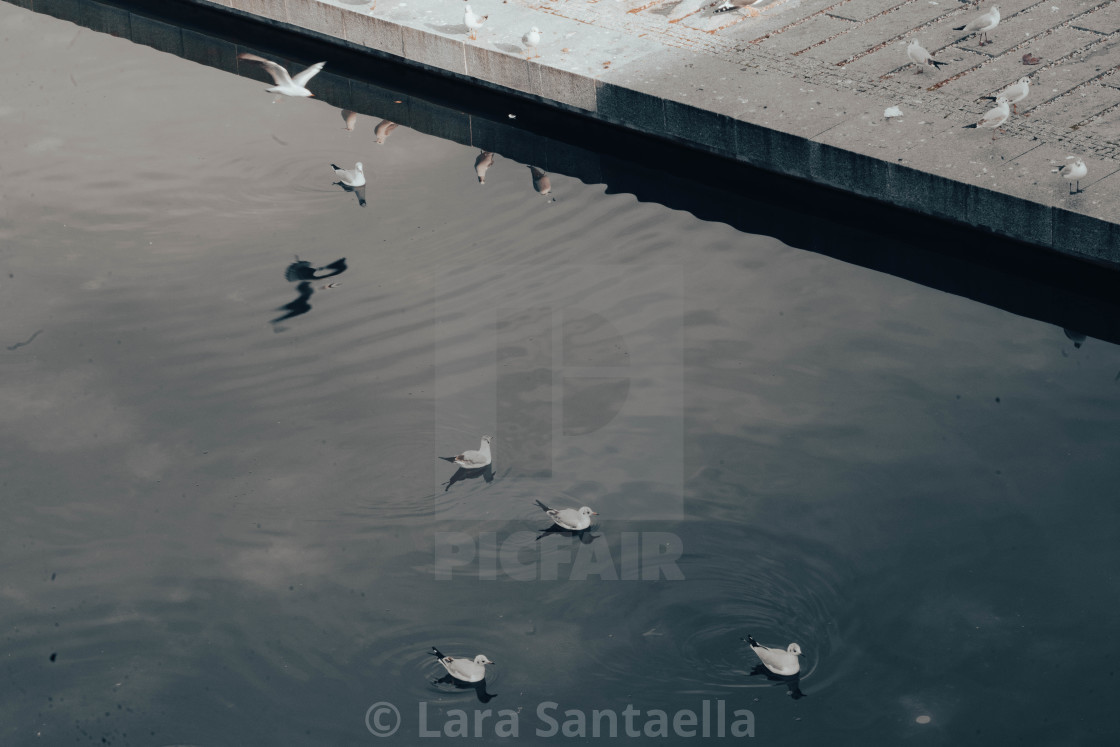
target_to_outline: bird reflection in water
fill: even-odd
[[[288,266],[285,271],[285,278],[290,282],[298,282],[297,288],[298,298],[278,308],[286,313],[270,321],[274,326],[274,332],[281,332],[287,329],[281,322],[309,312],[312,308],[309,301],[315,290],[312,281],[325,279],[339,275],[347,269],[346,258],[341,258],[326,266],[316,267],[306,260],[300,260],[296,255],[296,261]],[[338,286],[338,282],[320,286],[320,290],[327,290]]]
[[[494,476],[491,463],[481,468],[473,469],[468,469],[464,467],[459,467],[446,484],[444,482],[446,492],[457,482],[465,480],[482,478],[486,483],[490,483],[494,480]],[[440,459],[448,459],[442,457]]]
[[[530,165],[529,168],[531,172],[534,190],[539,194],[548,198],[551,194],[552,187],[548,173],[538,167]],[[551,197],[547,202],[556,202],[555,197]]]
[[[375,142],[380,145],[384,144],[389,136],[399,125],[396,123],[389,120],[383,120],[375,127]]]
[[[808,696],[802,692],[799,685],[800,679],[800,671],[796,674],[787,676],[775,674],[766,668],[766,666],[760,663],[754,666],[748,675],[752,676],[763,675],[768,680],[775,682],[781,682],[786,685],[788,694],[794,699],[799,699]]]
[[[539,530],[540,534],[534,539],[539,540],[549,535],[556,534],[567,537],[576,537],[582,544],[589,545],[595,540],[603,535],[594,535],[593,532],[597,525],[592,526],[582,530],[568,530],[554,524],[545,529]]]
[[[1075,348],[1079,349],[1088,337],[1085,334],[1066,328],[1063,331],[1066,337],[1073,343]]]
[[[349,132],[354,131],[358,116],[356,112],[344,109],[341,111],[341,115],[344,121],[344,129]]]
[[[487,703],[498,695],[486,692],[486,680],[484,679],[478,682],[470,683],[459,680],[454,677],[450,674],[445,674],[443,677],[433,680],[433,684],[448,684],[462,690],[471,689],[475,690],[478,700],[483,703]]]
[[[486,184],[485,179],[488,169],[493,165],[495,156],[493,152],[481,150],[474,163],[475,171],[479,184]]]

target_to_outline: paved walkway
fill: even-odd
[[[759,6],[715,14],[719,0],[470,0],[473,11],[488,17],[474,40],[468,38],[462,0],[187,0],[199,4],[221,6],[335,38],[484,85],[495,86],[646,133],[662,136],[761,167],[1120,267],[1120,3],[1115,0],[1001,0],[1001,19],[986,45],[955,30],[991,7],[953,0],[763,0]],[[964,129],[994,105],[986,98],[1029,75],[1030,93],[994,140],[989,129]],[[1083,158],[1089,170],[1076,195],[1055,170],[1072,154]],[[945,66],[916,71],[904,48],[909,39],[917,39]],[[536,50],[525,50],[521,38],[534,25],[543,38]],[[884,117],[889,107],[898,107],[901,117]],[[11,0],[32,5],[48,0]]]

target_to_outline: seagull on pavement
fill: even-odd
[[[1025,99],[1029,93],[1029,84],[1030,80],[1028,76],[1024,76],[1015,83],[1005,89],[996,96],[988,96],[983,98],[991,100],[998,100],[999,97],[1005,98],[1012,106],[1012,112],[1017,114],[1017,103]]]
[[[1079,184],[1079,180],[1087,175],[1087,168],[1082,158],[1075,156],[1070,156],[1065,159],[1072,162],[1065,165],[1058,169],[1053,169],[1051,173],[1059,173],[1069,182],[1070,188],[1069,194],[1078,194],[1081,192]],[[1076,182],[1076,190],[1074,190],[1074,183]]]
[[[526,49],[526,59],[531,59],[528,54],[538,46],[541,40],[541,34],[538,28],[534,26],[522,38],[522,42]],[[534,54],[534,58],[540,56]]]
[[[990,40],[986,40],[987,36],[987,32],[992,31],[999,23],[1000,19],[1000,15],[998,6],[993,6],[986,13],[982,14],[964,26],[958,27],[954,27],[953,30],[964,31],[966,36],[979,32],[980,37],[979,46],[983,46],[990,43]]]
[[[468,27],[469,38],[473,40],[477,39],[476,32],[488,18],[488,14],[480,17],[473,12],[470,5],[466,5],[464,13],[464,24]]]
[[[989,128],[995,130],[999,128],[1007,121],[1010,116],[1010,107],[1007,99],[1001,96],[996,99],[997,106],[990,110],[976,123],[964,126],[966,128]],[[995,138],[995,134],[993,134],[993,141]]]
[[[928,66],[936,68],[949,64],[948,63],[935,60],[925,48],[915,39],[911,39],[907,47],[907,54],[910,60],[919,66],[915,74],[923,72],[923,66]]]

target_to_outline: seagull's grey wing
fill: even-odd
[[[293,81],[288,72],[284,67],[273,61],[248,53],[241,53],[238,58],[260,63],[273,79],[274,83],[278,86],[290,85]]]
[[[299,73],[292,78],[292,82],[302,87],[306,87],[307,82],[318,73],[322,70],[326,63],[325,61],[321,61],[310,66]],[[285,70],[285,77],[287,75]]]

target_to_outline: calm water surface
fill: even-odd
[[[640,730],[654,711],[701,713],[704,701],[750,712],[757,744],[1109,744],[1115,736],[1119,533],[1120,349],[1091,338],[1078,348],[1059,328],[804,251],[552,173],[550,195],[537,193],[528,165],[498,155],[481,186],[472,167],[478,150],[399,127],[376,145],[377,118],[361,114],[348,132],[338,109],[313,99],[273,102],[259,83],[0,3],[1,107],[0,278],[2,494],[0,606],[0,744],[379,745],[363,721],[374,702],[392,701],[403,720],[391,743],[418,742],[422,703],[430,730],[444,730],[459,708],[471,717],[471,743],[508,744],[493,731],[499,709],[517,711],[522,743],[575,742],[540,736],[539,704],[557,703],[551,714],[635,707]],[[739,639],[748,632],[775,646],[797,640],[805,652],[800,700],[752,671],[754,656]],[[430,648],[495,660],[484,694],[440,683]],[[546,536],[536,498],[561,507],[588,504],[601,514],[590,537]],[[492,472],[456,481],[444,457],[476,446],[481,433],[496,435]],[[368,205],[334,185],[330,166],[364,161]],[[656,580],[625,580],[646,562]],[[474,711],[493,710],[474,738]],[[683,741],[642,735],[639,744]]]

